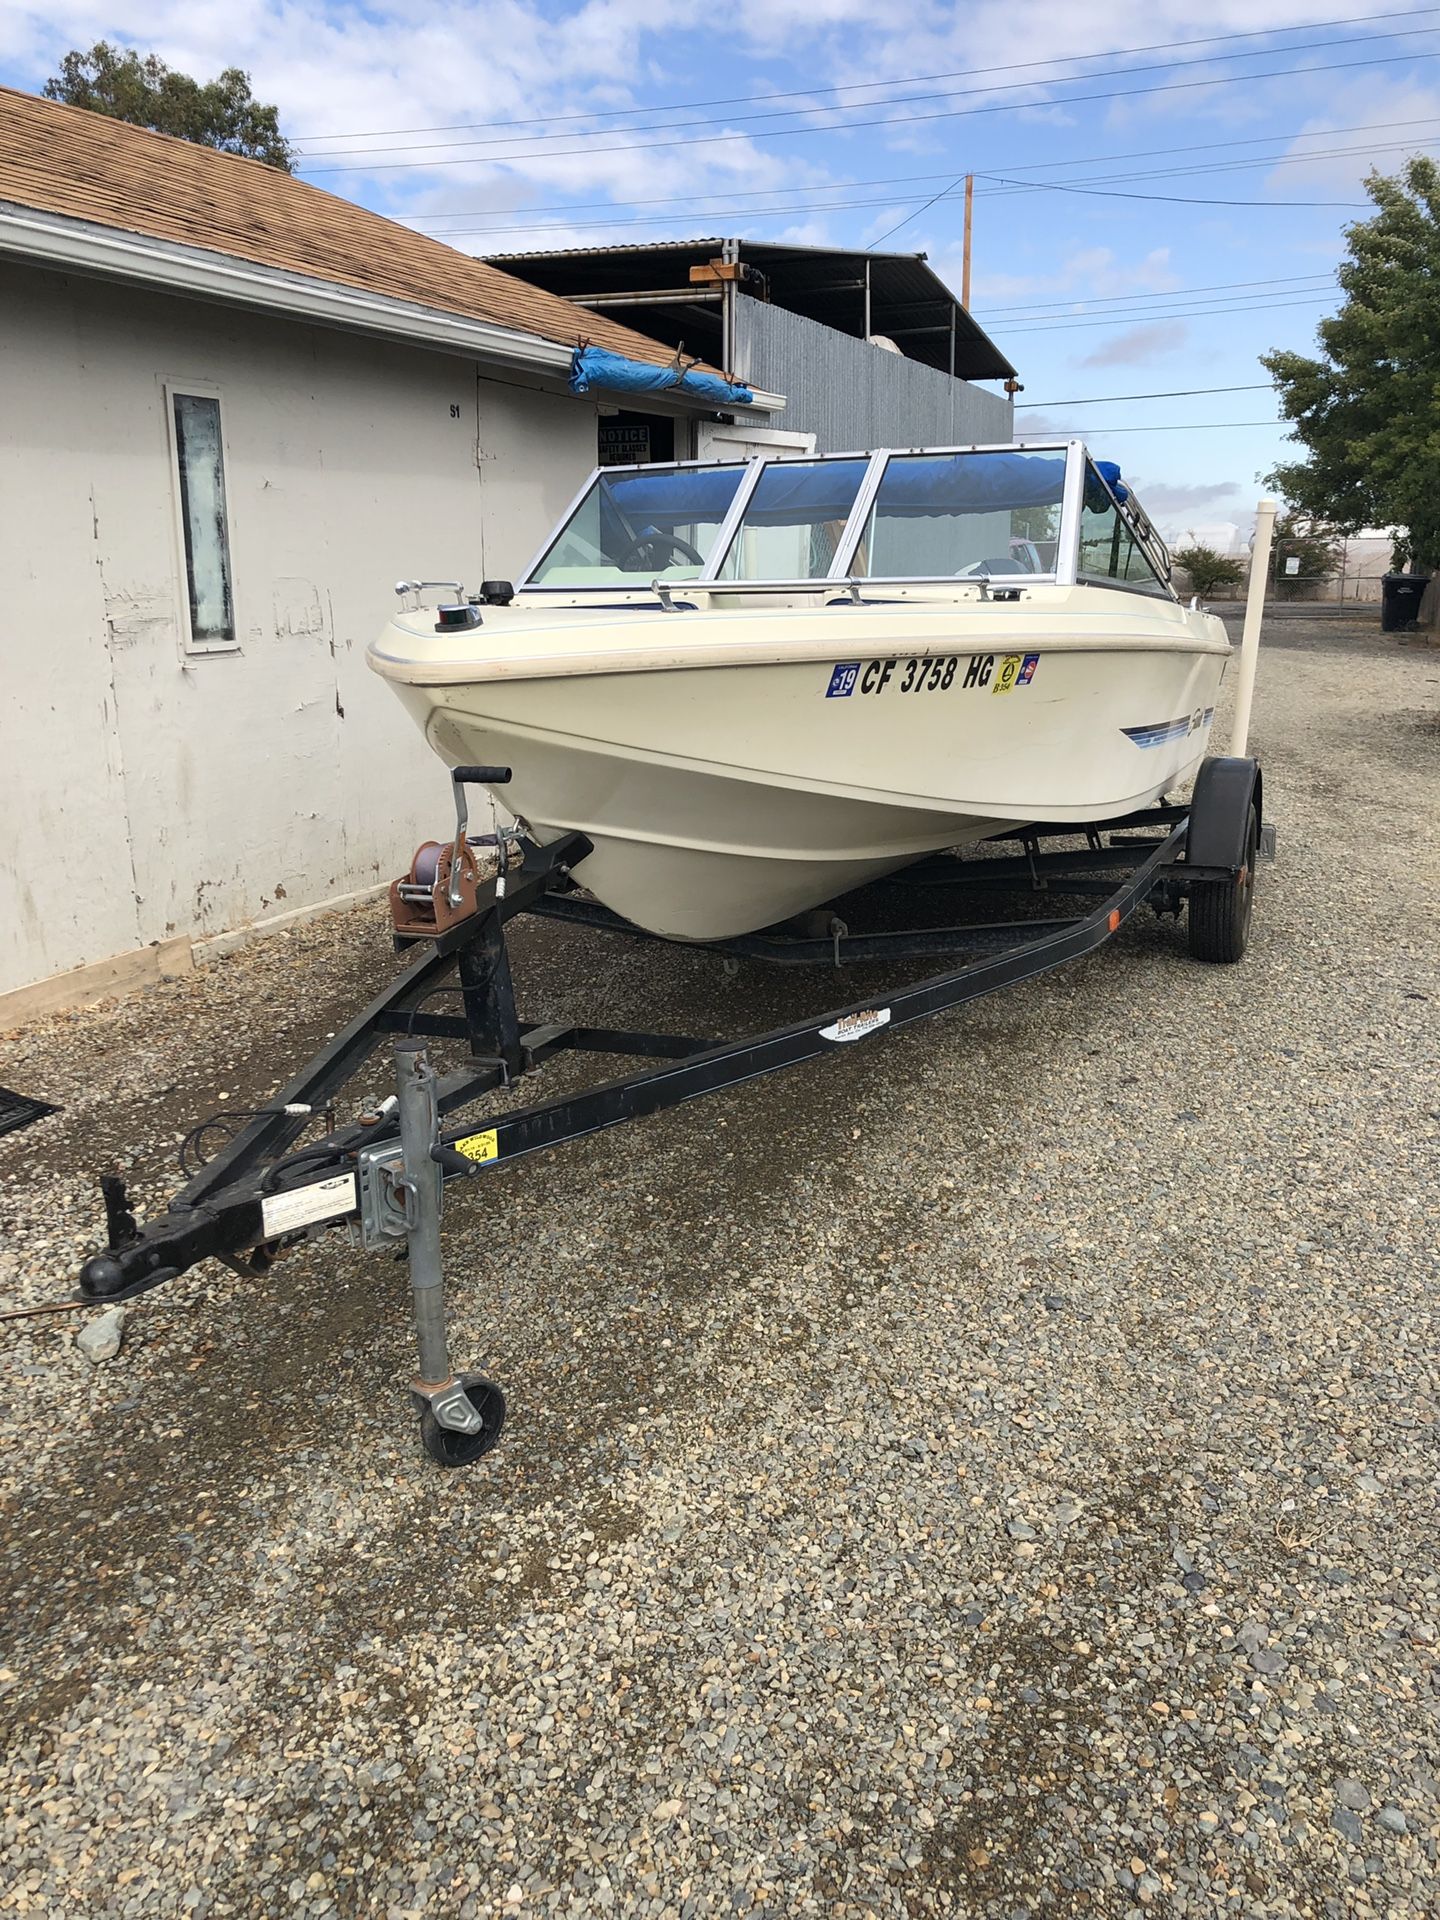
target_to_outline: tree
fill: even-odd
[[[1174,552],[1172,558],[1175,565],[1187,575],[1193,592],[1203,599],[1216,595],[1221,589],[1237,587],[1244,577],[1244,566],[1241,560],[1220,553],[1217,549],[1196,541],[1192,533],[1191,544]]]
[[[1336,530],[1292,510],[1278,516],[1275,525],[1271,567],[1276,597],[1294,599],[1316,598],[1321,585],[1337,571],[1342,538]],[[1292,560],[1299,562],[1294,572],[1287,571],[1287,564]]]
[[[45,97],[213,148],[254,158],[286,172],[293,171],[295,152],[279,131],[277,108],[254,100],[248,73],[231,67],[206,84],[169,68],[154,54],[142,58],[132,49],[121,51],[102,39],[87,52],[70,51],[62,58],[59,75],[45,82]]]
[[[1337,275],[1346,298],[1338,313],[1319,325],[1320,359],[1280,350],[1261,357],[1280,390],[1282,411],[1308,452],[1308,459],[1279,465],[1267,478],[1298,511],[1347,534],[1374,525],[1399,529],[1413,565],[1421,571],[1440,566],[1440,327],[1435,320],[1440,287],[1440,170],[1430,158],[1414,158],[1396,179],[1372,173],[1365,184],[1378,212],[1346,230],[1349,255]]]

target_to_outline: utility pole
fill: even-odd
[[[974,176],[972,172],[965,177],[962,281],[962,305],[968,313],[970,305]]]

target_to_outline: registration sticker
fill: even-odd
[[[833,669],[826,694],[826,698],[848,697],[853,693],[859,672],[859,662],[837,664]]]
[[[476,1163],[484,1163],[498,1159],[498,1135],[496,1129],[490,1129],[454,1141],[456,1151]]]
[[[1022,686],[1029,685],[1034,676],[1039,660],[1038,654],[1031,653],[1025,656],[1019,674],[1017,684]]]
[[[356,1207],[356,1176],[352,1171],[286,1191],[263,1196],[261,1202],[262,1233],[268,1240],[311,1224],[345,1215]]]
[[[887,1007],[881,1009],[867,1010],[844,1015],[832,1024],[819,1029],[820,1036],[837,1043],[855,1041],[889,1024],[892,1011]]]
[[[1023,668],[1023,656],[1013,654],[1002,657],[996,667],[992,692],[997,695],[1009,693],[1018,682]]]

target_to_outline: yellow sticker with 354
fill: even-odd
[[[455,1150],[475,1162],[484,1163],[498,1158],[498,1130],[490,1129],[454,1141]]]
[[[1023,656],[1012,654],[1002,658],[996,668],[994,684],[992,690],[995,695],[1008,693],[1016,684],[1020,677]]]

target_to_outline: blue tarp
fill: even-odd
[[[891,459],[880,485],[876,500],[878,514],[913,516],[1012,511],[1061,503],[1066,462],[1064,451],[1041,453],[971,453]]]
[[[1017,510],[1060,503],[1065,469],[1064,452],[1046,453],[971,453],[891,459],[876,499],[881,517],[916,517]],[[773,462],[764,471],[746,513],[750,525],[782,525],[806,518],[833,521],[847,519],[867,463],[862,459]],[[721,519],[735,492],[738,471],[732,466],[645,472],[602,478],[602,486],[627,517],[639,516],[655,524]]]
[[[608,391],[635,393],[655,393],[671,391],[718,406],[752,404],[754,395],[749,387],[693,368],[682,373],[675,367],[661,367],[634,361],[601,348],[585,347],[574,350],[568,384],[573,394],[582,395],[596,388]]]
[[[1123,483],[1118,462],[1095,460],[1093,464],[1098,472],[1109,486],[1117,501],[1124,503],[1130,498],[1128,487]]]
[[[745,469],[733,465],[689,469],[643,469],[638,472],[612,475],[601,472],[600,483],[602,501],[612,501],[627,516],[644,518],[657,523],[689,521],[721,521],[734,496]]]

